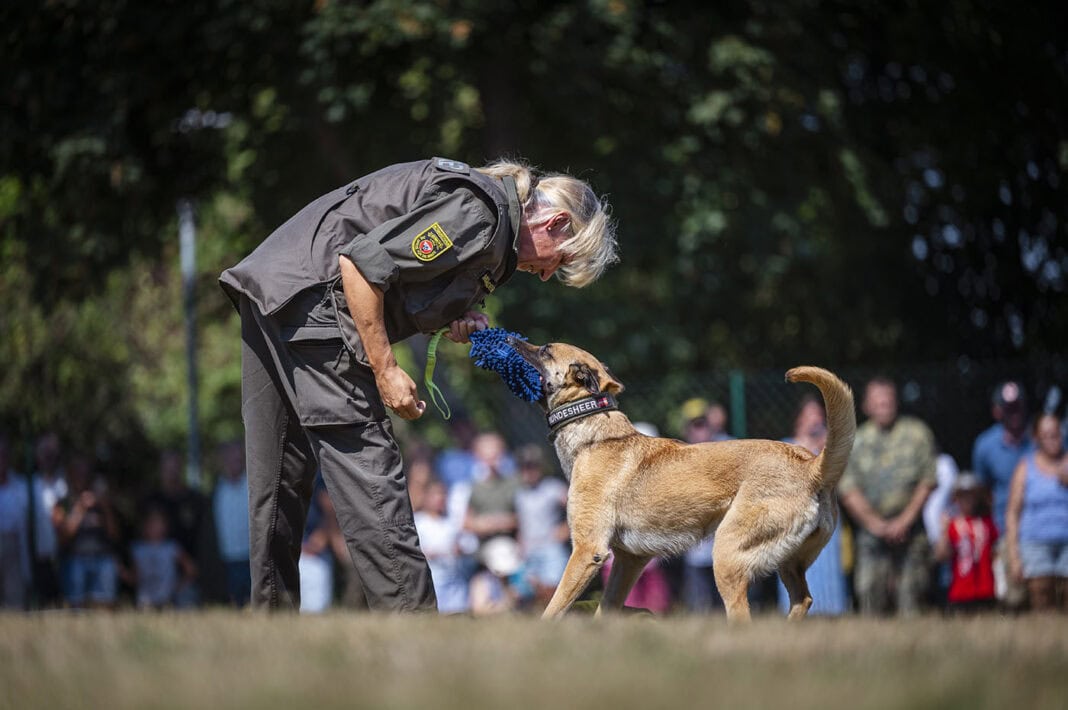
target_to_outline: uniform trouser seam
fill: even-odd
[[[274,550],[282,476],[285,465],[285,449],[288,432],[288,413],[283,407],[280,431],[278,464],[271,503],[271,514],[266,547],[268,559],[268,574],[270,594],[269,607],[275,609],[278,605],[278,589],[277,568]]]
[[[384,534],[384,541],[389,552],[390,562],[403,602],[403,611],[410,611],[413,607],[401,570],[393,542],[389,534]],[[375,509],[381,528],[385,531],[388,527],[382,512],[382,497],[379,484],[372,480],[371,484],[375,502]],[[382,428],[381,423],[375,421],[374,425]]]

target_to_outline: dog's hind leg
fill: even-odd
[[[786,557],[791,557],[817,526],[818,504],[814,498],[787,499],[750,498],[741,490],[717,530],[713,550],[713,565],[717,586],[726,606],[729,621],[746,621],[750,618],[747,590],[750,580],[780,568]]]
[[[541,618],[556,618],[566,612],[586,588],[593,577],[603,566],[608,555],[608,546],[600,547],[576,542],[560,582]]]
[[[805,577],[806,568],[797,558],[788,560],[780,567],[779,572],[780,577],[789,594],[790,602],[789,620],[794,621],[804,618],[813,602]]]
[[[806,616],[813,602],[805,575],[806,571],[813,563],[831,538],[837,523],[837,503],[832,494],[825,491],[819,498],[819,511],[817,527],[792,555],[781,564],[779,570],[780,577],[789,594],[790,600],[790,610],[787,617],[791,620],[800,620]]]
[[[750,620],[750,611],[747,593],[752,574],[747,557],[741,553],[744,548],[745,533],[738,521],[738,516],[731,516],[732,509],[723,520],[716,532],[713,548],[713,570],[717,588],[724,602],[728,619],[732,622],[746,622]]]
[[[599,616],[604,612],[611,612],[620,610],[624,605],[626,598],[643,571],[650,558],[646,556],[636,556],[620,550],[613,550],[613,562],[602,600],[595,615]]]

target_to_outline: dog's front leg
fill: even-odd
[[[576,544],[565,568],[563,576],[541,618],[557,618],[567,611],[586,588],[593,577],[603,566],[609,553],[607,545],[601,546]]]
[[[596,616],[600,617],[603,613],[617,611],[623,608],[627,596],[642,573],[650,558],[643,556],[638,556],[615,549],[613,553],[613,563],[601,602],[596,611]]]

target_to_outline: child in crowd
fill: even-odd
[[[498,536],[482,544],[479,555],[484,568],[473,577],[470,583],[470,602],[472,615],[484,616],[520,610],[531,598],[533,590],[526,585],[524,579],[523,566],[518,543],[512,538],[505,536]]]
[[[984,508],[985,490],[977,477],[969,472],[963,472],[955,481],[952,492],[953,513],[943,514],[943,530],[935,549],[937,558],[950,563],[952,574],[947,596],[949,610],[955,612],[972,612],[992,609],[995,605],[995,588],[993,566],[993,550],[998,537],[998,532],[991,516]]]
[[[142,522],[142,537],[131,546],[131,558],[134,566],[130,581],[136,586],[136,605],[143,609],[168,607],[173,603],[179,590],[194,579],[197,573],[196,566],[190,557],[175,540],[168,536],[168,522],[164,513],[157,508],[151,508]]]
[[[440,613],[444,614],[468,611],[468,582],[459,548],[460,529],[456,522],[447,515],[447,496],[445,484],[432,478],[425,486],[421,501],[421,507],[413,516],[422,549],[430,567]]]

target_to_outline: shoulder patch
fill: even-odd
[[[411,246],[413,255],[421,261],[428,262],[435,259],[453,246],[453,242],[439,223],[435,222],[425,230],[419,233],[414,239]]]
[[[470,170],[469,166],[465,163],[454,160],[442,158],[437,158],[435,161],[436,166],[440,169],[463,174],[468,174]]]

